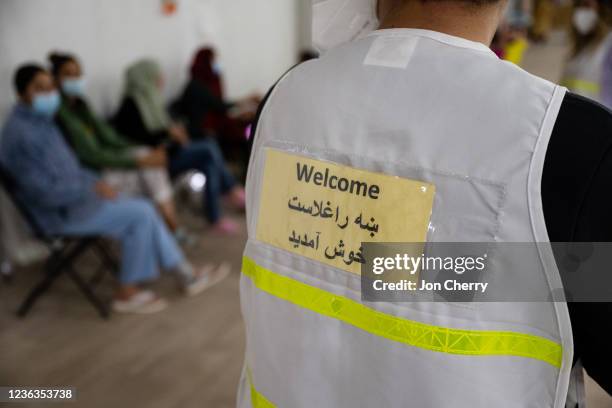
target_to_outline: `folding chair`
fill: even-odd
[[[34,304],[52,285],[62,274],[66,274],[77,286],[83,294],[96,309],[102,318],[106,319],[110,316],[108,306],[95,294],[94,289],[109,270],[115,274],[118,270],[118,263],[110,253],[101,236],[71,237],[46,234],[16,192],[16,184],[12,177],[7,171],[0,167],[0,183],[33,232],[36,237],[48,247],[50,254],[45,263],[43,279],[32,289],[17,311],[18,317],[25,317]],[[74,268],[74,262],[87,251],[93,251],[100,259],[102,263],[92,279],[88,280],[81,276]]]

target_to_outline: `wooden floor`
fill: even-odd
[[[18,303],[38,276],[36,268],[20,271],[11,287],[0,284],[0,384],[31,386],[70,386],[78,389],[78,402],[70,404],[49,404],[53,407],[116,408],[222,408],[235,406],[235,395],[242,364],[244,344],[244,331],[240,315],[238,285],[240,263],[245,234],[233,239],[210,236],[200,219],[190,217],[188,221],[203,240],[188,251],[189,257],[197,261],[230,260],[234,270],[228,279],[197,298],[187,299],[178,296],[170,277],[166,277],[155,287],[172,300],[171,308],[155,316],[132,316],[114,315],[110,321],[102,321],[68,280],[63,279],[36,306],[25,320],[17,320],[13,315]],[[549,45],[530,48],[525,63],[530,71],[554,80],[558,78],[565,48],[562,39],[556,38]],[[588,380],[589,408],[612,408],[612,399],[593,382]],[[44,404],[13,404],[20,407],[40,407]],[[84,270],[92,262],[83,262]]]
[[[113,315],[110,321],[101,320],[68,279],[61,279],[48,295],[42,298],[25,320],[14,318],[14,309],[38,276],[34,267],[20,272],[11,286],[0,283],[0,384],[30,386],[71,386],[78,390],[77,404],[48,404],[54,407],[119,408],[125,407],[150,408],[231,407],[235,405],[235,396],[243,359],[244,333],[239,306],[238,279],[245,233],[234,239],[210,236],[202,224],[195,229],[203,236],[202,242],[187,251],[192,259],[199,261],[231,260],[233,273],[223,282],[196,298],[183,298],[176,291],[173,278],[165,277],[155,287],[171,300],[171,307],[162,313],[151,316]],[[81,264],[86,271],[93,260],[85,259]],[[40,407],[42,404],[19,404],[20,407]],[[108,294],[109,282],[104,286]]]

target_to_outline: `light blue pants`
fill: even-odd
[[[61,233],[70,236],[100,235],[120,242],[122,252],[121,267],[119,279],[121,284],[130,285],[152,280],[159,276],[159,266],[166,270],[175,269],[185,261],[184,257],[175,240],[159,216],[155,208],[147,200],[132,198],[119,198],[113,201],[104,200],[101,205],[94,214],[85,219],[70,222],[62,226]]]

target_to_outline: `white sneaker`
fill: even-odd
[[[195,296],[218,283],[228,276],[231,270],[229,263],[224,262],[215,268],[211,265],[206,265],[199,270],[194,281],[184,287],[184,290],[187,296]]]
[[[112,304],[112,309],[116,312],[123,313],[146,314],[151,314],[160,312],[166,308],[168,304],[164,299],[160,298],[154,293],[152,291],[144,290],[132,295],[128,300],[114,300]]]

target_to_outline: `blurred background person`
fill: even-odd
[[[528,47],[529,43],[527,37],[529,29],[533,21],[531,8],[532,4],[530,0],[509,0],[506,9],[505,14],[496,32],[491,44],[491,48],[499,58],[507,60],[518,65],[522,64],[524,55]]]
[[[195,55],[190,70],[190,78],[181,96],[175,106],[178,113],[186,118],[190,135],[195,139],[215,138],[221,146],[223,152],[228,159],[239,164],[241,173],[245,175],[246,167],[249,159],[251,143],[247,129],[254,118],[256,110],[261,99],[257,94],[235,102],[230,102],[225,99],[222,71],[213,48],[206,47],[200,49]]]
[[[609,1],[597,0],[578,0],[573,11],[571,31],[572,43],[572,49],[570,57],[566,64],[561,83],[575,93],[594,100],[612,107],[612,36],[610,32],[610,21],[611,7]]]
[[[533,24],[530,33],[531,40],[537,43],[544,42],[548,40],[552,29],[555,12],[555,0],[534,0],[533,13]]]
[[[138,147],[115,131],[110,125],[100,118],[90,109],[85,97],[85,78],[78,60],[71,54],[52,53],[49,58],[51,65],[51,70],[62,97],[62,103],[57,115],[57,122],[69,141],[81,163],[102,174],[105,181],[114,188],[126,194],[137,196],[141,195],[151,198],[157,205],[167,224],[173,232],[177,230],[178,222],[173,200],[173,192],[166,168],[167,162],[165,149],[152,149],[148,147]]]
[[[165,105],[162,93],[163,77],[159,66],[154,60],[144,59],[135,63],[128,68],[125,75],[125,94],[119,109],[114,119],[114,124],[120,132],[129,137],[135,142],[149,145],[155,148],[164,147],[168,155],[168,167],[172,178],[191,170],[201,171],[206,177],[203,202],[207,219],[216,231],[226,234],[235,234],[239,226],[231,219],[222,216],[221,197],[227,197],[230,204],[239,209],[244,209],[244,190],[238,184],[227,168],[223,155],[215,144],[204,141],[192,141],[185,127],[172,121]]]
[[[40,225],[47,233],[71,236],[102,235],[121,243],[122,255],[117,287],[112,305],[115,311],[133,313],[154,313],[166,308],[166,302],[150,290],[141,289],[140,285],[158,278],[159,267],[174,272],[186,294],[195,295],[217,282],[229,272],[225,264],[216,269],[209,265],[195,269],[187,260],[152,206],[145,200],[121,197],[114,189],[91,172],[80,166],[76,157],[69,148],[53,119],[60,106],[61,100],[50,74],[38,65],[24,65],[16,71],[14,83],[19,98],[3,129],[0,141],[0,165],[16,180],[18,192]]]

